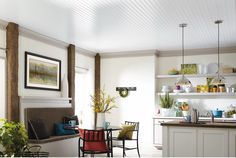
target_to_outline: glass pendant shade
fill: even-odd
[[[183,74],[178,80],[177,78],[177,82],[176,85],[185,86],[191,85],[191,83]]]
[[[226,84],[226,81],[224,77],[223,76],[219,76],[214,78],[213,78],[211,82],[211,85],[216,85],[216,86],[224,84]]]
[[[216,86],[224,84],[226,84],[226,81],[224,77],[220,75],[220,58],[219,53],[220,55],[220,48],[219,50],[220,46],[220,39],[219,24],[220,24],[224,21],[220,20],[217,20],[216,22],[215,20],[215,24],[219,25],[218,26],[218,75],[212,79],[211,84],[212,85],[216,85]]]

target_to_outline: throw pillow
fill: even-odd
[[[54,125],[55,130],[55,134],[58,136],[65,135],[69,135],[76,134],[74,129],[68,129],[65,127],[70,126],[68,124],[56,123]]]
[[[42,119],[37,119],[33,120],[28,120],[28,125],[29,129],[28,127],[29,138],[32,139],[46,139],[50,137],[50,133],[47,127],[46,126],[45,121]]]
[[[121,139],[132,139],[133,134],[133,130],[135,130],[135,125],[128,125],[124,124],[123,126],[122,124],[122,129],[119,133],[118,137],[116,138]]]

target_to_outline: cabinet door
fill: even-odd
[[[219,129],[221,128],[212,129],[208,128],[210,129],[198,129],[198,155],[196,156],[207,157],[227,157],[228,155],[228,129]]]
[[[229,132],[229,156],[232,157],[236,157],[236,130],[234,129],[230,129]]]
[[[174,120],[164,119],[155,119],[154,122],[154,128],[153,126],[154,130],[154,134],[153,132],[154,138],[153,137],[154,141],[154,145],[159,149],[162,149],[162,128],[161,123],[168,122],[168,121],[172,121]]]
[[[193,157],[197,156],[197,151],[196,142],[197,144],[196,135],[196,129],[192,128],[184,127],[172,127],[170,128],[169,129],[169,141],[168,145],[169,151],[169,155],[167,156],[174,157]]]

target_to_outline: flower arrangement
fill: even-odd
[[[114,108],[118,108],[117,107],[115,103],[116,97],[111,97],[111,96],[106,94],[104,88],[103,90],[95,91],[97,92],[93,95],[91,95],[92,104],[93,110],[97,113],[110,113],[110,110]]]

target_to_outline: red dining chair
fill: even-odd
[[[112,146],[112,131],[110,130],[102,130],[104,129],[98,130],[93,130],[83,129],[79,129],[80,135],[80,137],[78,143],[78,156],[81,157],[81,151],[82,153],[82,157],[84,157],[86,153],[87,154],[92,154],[90,155],[98,154],[102,154],[106,153],[107,155],[107,157],[113,157]]]

